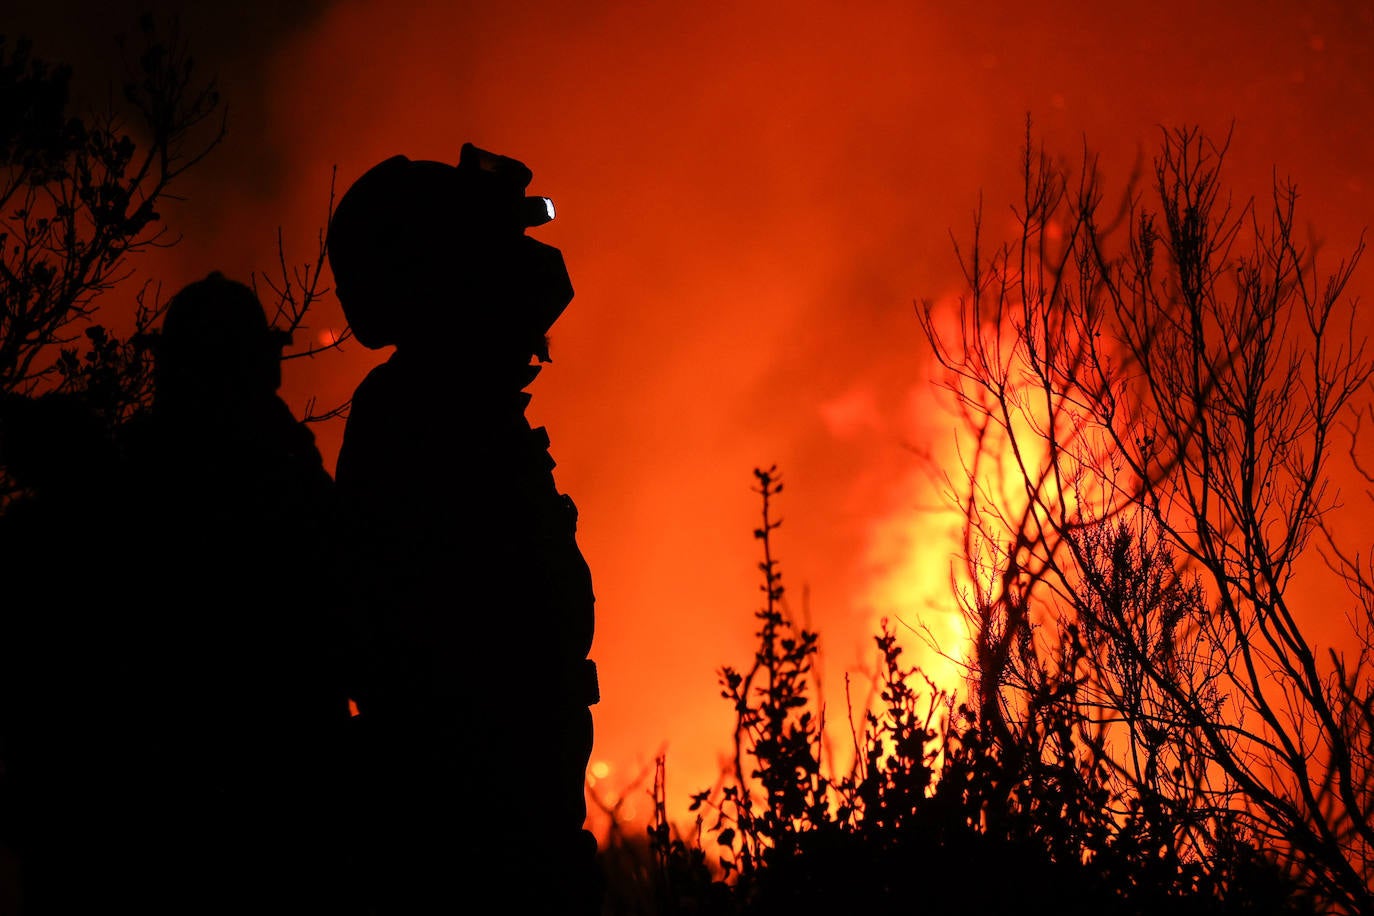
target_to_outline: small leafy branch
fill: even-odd
[[[753,535],[761,542],[764,604],[755,614],[761,625],[757,633],[759,643],[752,665],[745,673],[727,665],[718,672],[723,697],[731,702],[737,719],[734,731],[734,783],[723,788],[715,825],[718,844],[730,851],[720,858],[726,874],[737,871],[746,882],[771,849],[784,853],[795,847],[797,836],[825,819],[829,788],[820,768],[821,722],[807,708],[808,681],[817,648],[817,635],[804,629],[795,630],[784,612],[784,587],[772,546],[772,535],[783,523],[772,516],[772,501],[784,488],[775,467],[753,470],[762,503],[762,523]],[[709,791],[693,796],[693,811],[708,803]],[[754,766],[745,771],[750,758]]]

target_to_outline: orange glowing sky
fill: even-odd
[[[748,665],[760,595],[752,468],[777,463],[785,481],[775,550],[797,614],[806,590],[811,626],[821,632],[824,680],[839,704],[844,673],[866,665],[883,614],[951,634],[943,524],[912,447],[948,457],[950,420],[939,411],[912,301],[958,293],[950,230],[966,240],[970,214],[984,192],[989,233],[1004,231],[1027,111],[1050,146],[1074,158],[1084,139],[1101,152],[1108,181],[1124,180],[1139,147],[1152,148],[1160,125],[1196,124],[1217,133],[1236,123],[1229,173],[1238,191],[1265,194],[1273,166],[1299,181],[1302,209],[1334,250],[1347,250],[1374,218],[1374,5],[1368,2],[1111,4],[1083,2],[945,4],[929,2],[441,3],[406,0],[318,0],[305,4],[188,5],[182,19],[202,67],[216,71],[231,111],[229,139],[182,188],[188,199],[165,214],[186,240],[165,256],[141,262],[169,291],[216,268],[239,277],[273,268],[278,225],[294,262],[309,259],[324,218],[332,167],[341,186],[390,154],[453,160],[464,140],[525,161],[535,172],[531,192],[554,197],[560,217],[535,234],[563,250],[578,294],[551,334],[553,360],[532,386],[531,421],[549,428],[558,484],[581,508],[580,542],[595,575],[603,701],[595,710],[602,790],[620,793],[666,749],[671,800],[711,785],[732,726],[713,673],[721,664]],[[41,54],[74,60],[102,79],[107,34],[134,22],[133,4],[21,0],[6,30],[32,35]],[[380,355],[352,345],[343,354],[288,366],[285,395],[299,413],[313,396],[323,408],[343,401]],[[312,331],[325,334],[342,320],[331,298],[313,318]],[[342,425],[315,427],[331,468]],[[1367,292],[1373,267],[1363,266],[1351,292]],[[642,816],[649,783],[630,791]],[[462,316],[434,333],[462,333]]]

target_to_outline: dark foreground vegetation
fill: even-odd
[[[781,575],[772,553],[772,500],[782,488],[775,469],[755,471],[764,509],[761,527],[765,604],[758,612],[757,650],[749,669],[721,668],[722,695],[736,710],[734,770],[724,788],[695,795],[696,829],[686,836],[667,820],[660,764],[655,821],[646,838],[620,836],[603,854],[611,878],[607,914],[991,913],[1048,912],[1067,914],[1294,914],[1323,912],[1300,881],[1236,822],[1217,831],[1206,850],[1177,842],[1188,826],[1148,798],[1122,798],[1103,762],[1075,737],[1085,724],[1064,697],[1041,696],[1014,744],[997,740],[982,724],[976,711],[902,663],[902,648],[890,626],[877,635],[880,698],[854,737],[858,763],[847,774],[827,774],[822,759],[823,721],[812,676],[820,635],[794,626],[785,609]]]

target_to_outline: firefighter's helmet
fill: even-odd
[[[524,231],[554,218],[551,200],[525,194],[533,174],[522,162],[488,152],[465,143],[457,165],[393,155],[365,171],[340,198],[328,226],[326,248],[336,293],[353,333],[364,346],[375,348],[434,337],[434,319],[458,320],[465,327],[487,337],[540,340],[572,298],[572,287],[559,251],[526,236]],[[457,315],[440,316],[439,310],[459,310]]]
[[[211,389],[234,389],[238,391],[275,391],[280,385],[280,358],[291,335],[271,327],[259,298],[252,288],[217,271],[184,287],[170,301],[154,343],[158,391],[167,394],[202,392]]]

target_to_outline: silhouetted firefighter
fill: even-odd
[[[376,905],[379,912],[460,912],[472,901],[496,900],[502,912],[597,913],[601,892],[594,837],[585,830],[584,779],[593,741],[591,707],[599,698],[590,652],[594,620],[591,576],[575,540],[576,508],[556,489],[545,429],[531,428],[524,414],[528,386],[549,358],[546,334],[574,295],[561,252],[524,234],[553,217],[551,201],[524,193],[533,174],[521,162],[464,145],[458,165],[393,156],[365,172],[340,199],[326,238],[337,294],[357,339],[369,348],[396,347],[389,359],[371,371],[354,393],[335,476],[343,515],[341,560],[351,591],[363,602],[369,629],[369,676],[357,698],[374,770],[366,785],[373,812]]]
[[[338,753],[350,717],[341,674],[338,617],[323,591],[326,526],[333,510],[333,486],[312,435],[278,395],[284,335],[270,328],[260,302],[249,287],[214,272],[175,295],[153,344],[155,390],[151,410],[128,425],[123,442],[135,509],[129,536],[145,583],[124,613],[130,632],[123,649],[134,659],[118,697],[126,727],[121,755],[132,760],[126,791],[134,798],[138,819],[117,854],[138,883],[139,900],[119,902],[131,912],[215,914],[337,912],[341,857]]]

